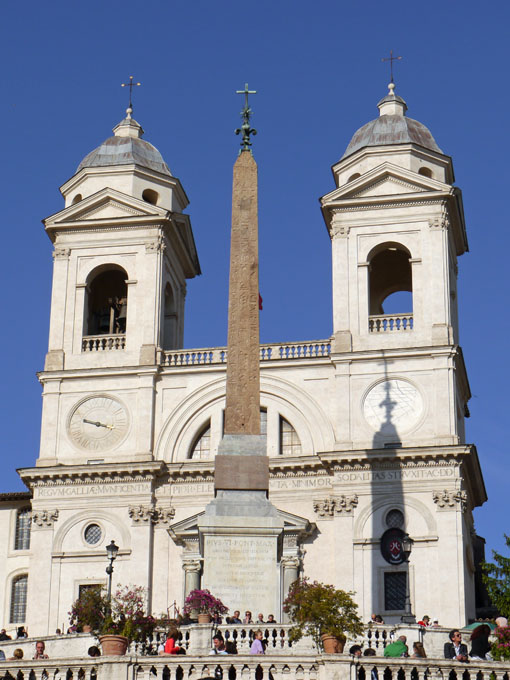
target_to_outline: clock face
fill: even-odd
[[[68,419],[67,429],[69,437],[75,446],[81,449],[89,451],[102,451],[113,448],[123,440],[128,431],[129,421],[126,409],[117,399],[103,395],[97,395],[81,400],[72,410]]]

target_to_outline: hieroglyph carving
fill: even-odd
[[[258,218],[257,195],[257,167],[251,152],[241,152],[234,166],[229,293],[228,340],[226,405],[224,434],[260,434],[259,299],[258,268]]]
[[[172,507],[164,507],[166,508],[140,505],[138,506],[129,506],[128,513],[134,524],[148,523],[157,524],[168,524],[173,518],[175,514],[175,509]]]
[[[463,490],[449,490],[445,489],[440,491],[433,491],[433,499],[440,510],[452,510],[460,507],[461,511],[464,512],[467,505],[467,493]]]
[[[321,499],[317,499],[313,501],[313,507],[318,517],[326,519],[343,514],[350,514],[358,504],[358,496],[356,495],[349,496],[343,495],[338,496],[331,496]]]
[[[51,527],[55,521],[57,521],[59,514],[58,508],[53,510],[44,510],[36,511],[32,513],[32,519],[33,523],[40,527]]]

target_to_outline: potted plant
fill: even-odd
[[[319,650],[322,646],[325,653],[339,653],[343,651],[347,635],[356,636],[363,633],[364,626],[357,612],[357,605],[352,598],[353,593],[337,589],[333,586],[302,578],[295,581],[291,586],[282,610],[289,615],[290,620],[294,624],[289,633],[290,641],[296,641],[307,635],[311,636]]]
[[[228,608],[222,603],[220,599],[215,598],[208,589],[195,589],[189,593],[185,600],[183,611],[185,615],[193,616],[196,613],[198,613],[198,623],[209,623],[213,615],[220,615],[228,612]]]
[[[104,622],[106,599],[102,586],[92,586],[83,590],[78,598],[73,604],[69,613],[70,621],[70,626],[74,628],[79,632],[85,632],[98,631]]]
[[[140,586],[124,586],[117,589],[110,602],[107,597],[103,588],[91,589],[95,594],[86,597],[87,590],[74,603],[70,613],[72,623],[86,618],[100,641],[104,655],[124,655],[131,641],[141,642],[151,636],[156,626],[156,621],[152,616],[145,614],[146,589]],[[96,609],[91,612],[93,605]]]

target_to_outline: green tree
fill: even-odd
[[[510,557],[506,557],[492,550],[494,563],[490,563],[486,562],[482,564],[483,573],[482,577],[493,605],[497,608],[500,615],[510,619]],[[505,534],[506,545],[510,548],[510,536]]]

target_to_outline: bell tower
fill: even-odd
[[[395,419],[400,405],[393,406],[393,424],[384,431],[390,416],[376,404],[383,402],[388,382],[372,395],[372,407],[363,400],[365,413],[378,433],[370,445],[411,444],[457,444],[463,441],[466,404],[470,395],[460,348],[457,309],[457,258],[468,250],[464,219],[461,190],[454,186],[453,160],[440,149],[429,130],[421,123],[406,116],[407,104],[394,90],[395,86],[391,81],[388,94],[378,103],[379,117],[362,126],[354,135],[343,156],[332,168],[336,188],[321,199],[322,210],[332,242],[333,276],[333,354],[354,353],[358,360],[374,353],[387,378],[398,367],[399,379],[390,383],[396,391],[405,391],[409,415],[400,425],[400,430],[409,430],[408,437],[399,432]],[[399,377],[407,375],[412,383],[420,371],[426,383],[421,394]],[[426,410],[425,428],[416,426]],[[379,421],[373,412],[379,410]]]
[[[48,353],[40,379],[43,385],[43,411],[41,449],[38,464],[75,463],[97,457],[101,461],[116,457],[121,441],[123,460],[152,458],[152,395],[159,351],[182,347],[186,280],[201,273],[189,217],[184,213],[188,200],[180,181],[173,175],[157,149],[142,138],[144,132],[140,124],[133,119],[131,106],[110,137],[83,159],[76,172],[60,189],[66,203],[64,209],[44,220],[45,229],[54,245],[54,268]]]

